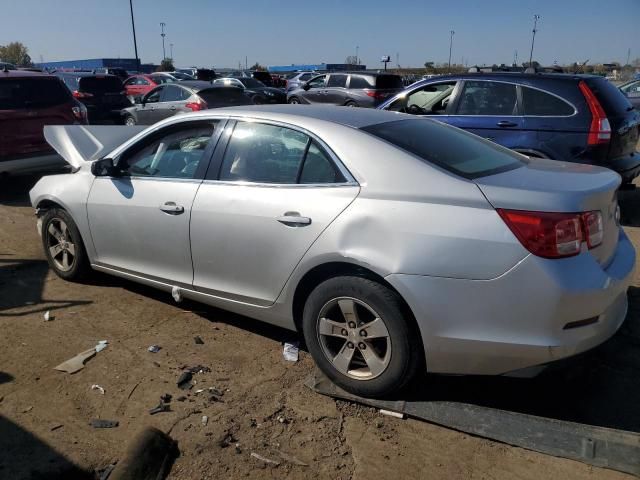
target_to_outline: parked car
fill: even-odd
[[[131,76],[129,74],[125,69],[121,68],[111,67],[107,67],[103,68],[98,68],[93,70],[93,73],[100,74],[105,74],[114,75],[121,79],[119,80],[124,81]]]
[[[84,104],[88,112],[88,120],[90,124],[109,123],[121,123],[120,111],[131,104],[126,94],[123,84],[118,77],[111,75],[96,74],[85,72],[56,72],[55,75],[62,79],[75,98]]]
[[[394,74],[333,72],[314,77],[299,88],[287,92],[288,104],[325,104],[342,105],[352,107],[366,107],[375,108],[389,97],[394,95],[403,89],[402,77]]]
[[[45,127],[46,138],[71,164],[76,173],[42,178],[30,192],[49,266],[63,279],[80,282],[92,268],[172,292],[175,298],[188,298],[301,332],[312,357],[325,374],[346,391],[367,397],[386,396],[400,389],[419,373],[533,375],[548,363],[589,350],[614,335],[624,320],[628,305],[626,291],[634,275],[635,251],[620,224],[616,194],[621,178],[609,169],[527,158],[494,143],[436,121],[376,110],[279,105],[212,110],[168,119],[141,133],[135,128],[127,142],[124,128]],[[98,144],[93,150],[75,147]]]
[[[177,114],[193,112],[213,108],[248,105],[253,104],[252,100],[237,88],[213,85],[209,82],[197,81],[181,81],[183,82],[162,85],[157,87],[142,98],[141,102],[127,108],[122,111],[124,125],[150,125]]]
[[[215,80],[213,84],[237,87],[243,90],[246,95],[250,97],[254,104],[272,104],[287,103],[287,95],[281,90],[276,88],[268,87],[259,81],[253,78],[243,77],[238,78],[220,78]]]
[[[79,101],[75,100],[60,78],[46,74],[24,71],[12,70],[0,72],[0,174],[11,173],[22,173],[50,167],[66,165],[46,141],[43,135],[43,126],[50,125],[87,124],[87,110]]]
[[[161,73],[156,73],[152,74],[141,74],[130,77],[123,83],[127,94],[132,100],[136,101],[144,95],[160,85],[177,81],[174,77]]]
[[[16,66],[10,63],[4,62],[0,62],[0,70],[17,70]]]
[[[316,72],[297,72],[289,74],[286,78],[286,91],[288,92],[299,88],[308,81],[319,74]]]
[[[167,75],[169,75],[172,77],[176,80],[180,81],[181,80],[195,80],[195,77],[185,73],[174,71],[172,72],[163,72]]]
[[[627,98],[636,110],[640,111],[640,79],[628,82],[624,84],[619,87],[621,91]]]
[[[215,71],[211,69],[208,69],[192,67],[190,68],[182,68],[175,70],[178,72],[187,74],[197,80],[207,81],[211,81],[218,77]]]
[[[640,171],[640,154],[636,150],[640,129],[640,112],[636,111],[616,87],[602,77],[587,75],[532,73],[470,73],[462,75],[442,76],[417,83],[380,105],[380,109],[431,117],[461,128],[529,156],[606,166],[620,173],[624,182],[630,182]]]
[[[284,75],[272,74],[271,76],[272,82],[272,86],[276,88],[285,89],[287,85],[287,81]]]

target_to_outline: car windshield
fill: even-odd
[[[239,78],[238,80],[247,88],[264,88],[265,86],[263,83],[253,78],[249,78],[245,77],[243,78]]]
[[[463,177],[471,179],[490,175],[521,167],[525,164],[522,156],[493,143],[471,134],[431,120],[419,119],[407,119],[368,126],[361,129],[415,155],[425,161],[431,163]]]

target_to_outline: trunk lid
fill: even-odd
[[[602,243],[589,251],[601,265],[607,265],[616,250],[620,228],[617,198],[617,190],[621,182],[620,176],[608,169],[587,165],[539,159],[532,159],[526,166],[494,175],[478,178],[473,180],[494,208],[532,211],[577,213],[591,211],[600,211],[603,218],[604,237]]]

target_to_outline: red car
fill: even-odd
[[[166,83],[171,83],[175,81],[171,76],[160,73],[154,74],[141,74],[132,76],[125,80],[124,85],[127,96],[128,96],[136,100],[143,96],[150,91],[159,85]]]
[[[0,70],[0,173],[20,173],[64,165],[65,163],[46,142],[43,133],[43,126],[50,125],[87,124],[87,108],[74,98],[61,79],[53,75],[17,70]]]

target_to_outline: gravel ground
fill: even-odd
[[[119,279],[96,275],[90,284],[81,285],[64,282],[47,269],[26,194],[34,178],[5,180],[0,186],[0,465],[0,479],[83,479],[122,457],[127,441],[144,426],[153,425],[169,433],[178,443],[181,453],[170,474],[169,479],[246,478],[266,479],[475,478],[508,479],[622,479],[630,476],[497,443],[414,420],[401,420],[380,415],[373,409],[333,400],[313,393],[302,385],[314,365],[304,350],[298,363],[283,361],[282,343],[296,338],[294,334],[239,316],[193,303],[175,304],[169,295]],[[620,334],[594,354],[590,370],[580,383],[591,387],[581,392],[596,400],[589,406],[551,408],[567,393],[556,379],[550,391],[541,380],[426,379],[434,392],[472,398],[483,392],[477,402],[497,405],[537,413],[534,402],[514,398],[514,392],[537,392],[544,411],[558,418],[589,420],[602,425],[640,431],[638,382],[623,383],[637,377],[640,330],[640,294],[632,289],[630,315]],[[85,369],[71,376],[52,368],[105,338],[110,345],[86,363]],[[640,203],[640,192],[625,192],[627,230],[636,244],[640,246],[639,224],[633,214]],[[177,388],[176,381],[183,367],[204,365],[205,371],[194,375],[196,385],[188,393]],[[148,413],[165,393],[172,394],[171,411],[152,415]],[[95,418],[119,421],[117,429],[94,429],[88,423]],[[197,389],[216,388],[223,395],[196,394]],[[279,466],[251,457],[253,452],[278,462]],[[153,343],[162,347],[158,354],[146,351]],[[623,379],[610,388],[605,384],[613,377]],[[53,320],[45,323],[43,315],[48,310]],[[199,336],[205,344],[197,345],[193,337]],[[106,391],[91,390],[96,383]]]

